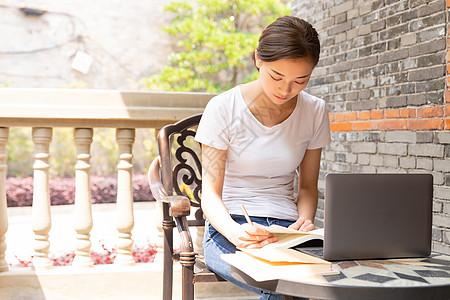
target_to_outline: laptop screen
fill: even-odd
[[[428,256],[431,250],[432,205],[433,193],[433,178],[431,174],[328,174],[326,178],[325,197],[325,214],[324,225],[325,229],[324,252],[324,258],[330,260],[363,259],[375,259],[409,257],[421,257]]]

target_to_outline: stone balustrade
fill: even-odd
[[[49,179],[49,147],[52,140],[52,132],[54,127],[67,127],[74,128],[74,141],[76,149],[75,181],[76,185],[74,210],[75,220],[74,229],[76,233],[74,267],[88,268],[94,266],[90,254],[91,245],[90,232],[93,223],[91,207],[90,182],[90,148],[93,138],[93,128],[103,127],[116,129],[116,139],[119,151],[117,167],[118,186],[116,207],[117,253],[115,264],[123,266],[131,266],[135,264],[131,252],[133,241],[131,233],[134,225],[133,210],[133,199],[131,185],[133,171],[132,152],[136,128],[153,128],[158,129],[165,125],[202,111],[212,94],[198,93],[146,92],[54,89],[0,89],[0,272],[5,272],[9,269],[5,257],[7,242],[4,237],[8,229],[6,194],[6,148],[10,127],[31,127],[35,151],[34,158],[34,191],[32,213],[32,229],[35,235],[34,245],[30,245],[34,250],[33,265],[35,269],[48,269],[53,267],[48,256],[50,245],[48,234],[52,226],[50,208]]]

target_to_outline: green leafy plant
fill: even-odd
[[[174,13],[175,17],[171,25],[164,28],[168,33],[179,38],[177,51],[169,56],[170,64],[162,69],[159,74],[147,78],[143,78],[140,82],[144,88],[171,91],[197,91],[220,92],[230,88],[240,83],[255,79],[257,74],[253,66],[249,66],[251,60],[250,56],[256,47],[261,30],[276,18],[290,13],[290,8],[282,0],[197,0],[194,4],[182,2],[173,2],[164,8],[168,11]]]
[[[10,128],[9,137],[7,145],[7,170],[8,176],[17,177],[27,177],[33,175],[34,148],[31,133],[31,128],[17,127]],[[72,128],[54,128],[52,136],[52,141],[50,145],[50,173],[52,177],[74,177],[75,173],[76,154]],[[108,176],[116,174],[118,161],[118,147],[115,138],[115,129],[94,129],[94,136],[91,148],[91,175],[97,175]],[[136,129],[136,141],[133,146],[133,172],[138,173],[147,173],[150,164],[152,160],[157,154],[157,145],[155,139],[155,129]]]
[[[91,173],[98,175],[114,174],[117,170],[118,156],[118,148],[117,144],[115,140],[115,130],[108,128],[99,128],[94,130],[93,142],[91,148],[92,155],[91,162],[92,168]]]
[[[73,128],[54,128],[53,131],[52,142],[50,146],[50,166],[51,164],[50,173],[52,176],[65,177],[74,177],[75,171],[74,167],[76,160],[76,154],[75,145],[73,137]]]
[[[31,134],[31,128],[26,128],[20,127],[16,128],[12,127],[10,130],[7,149],[8,176],[23,177],[31,176],[33,173],[34,149],[34,145]],[[53,130],[52,141],[50,147],[50,163],[51,167],[50,172],[51,176],[70,177],[74,177],[75,151],[75,146],[73,140],[73,129],[67,128],[56,128]]]
[[[95,175],[101,175],[105,176],[115,174],[117,170],[118,158],[118,147],[115,135],[115,129],[103,128],[98,129],[94,129],[94,135],[91,150],[92,155],[91,162],[92,168],[91,173]],[[136,130],[135,141],[133,144],[133,172],[139,173],[147,173],[150,163],[157,155],[157,144],[155,138],[155,129],[144,129],[140,128]]]
[[[16,177],[21,176],[25,177],[32,176],[33,172],[34,148],[33,142],[31,136],[31,128],[17,127],[19,128],[9,128],[9,137],[8,142],[6,147],[7,157],[7,171],[9,176],[14,176]]]

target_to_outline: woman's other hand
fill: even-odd
[[[238,225],[228,239],[237,247],[242,248],[261,248],[269,244],[277,241],[277,239],[273,234],[266,230],[266,227],[262,225],[254,223],[252,226],[252,224],[244,223],[245,224]]]
[[[305,232],[310,231],[315,229],[315,227],[312,221],[311,220],[300,217],[295,223],[291,224],[288,228],[289,228]]]

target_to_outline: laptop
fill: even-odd
[[[323,248],[316,245],[295,249],[330,260],[378,259],[419,257],[429,256],[431,252],[433,184],[433,178],[431,174],[328,174],[326,177],[325,196],[324,237]]]

